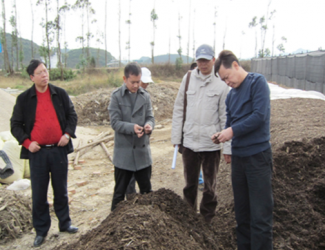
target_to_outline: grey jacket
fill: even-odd
[[[134,125],[137,124],[142,127],[146,124],[150,124],[154,130],[155,121],[152,112],[152,108],[150,96],[145,90],[140,87],[137,94],[137,98],[135,102],[133,110],[130,99],[125,92],[128,91],[124,83],[123,85],[112,93],[110,103],[108,107],[111,125],[115,132],[113,164],[119,168],[131,171],[137,171],[150,166],[152,162],[149,138],[149,135],[145,134],[139,139],[134,132]]]
[[[184,100],[184,92],[187,75],[187,73],[183,78],[174,106],[172,124],[172,135],[171,142],[176,145],[181,143],[182,133],[184,131],[184,139],[183,146],[197,152],[221,150],[222,148],[222,144],[214,144],[211,138],[212,135],[224,129],[226,120],[226,109],[225,100],[229,91],[229,87],[219,78],[213,74],[214,67],[210,75],[202,75],[197,68],[191,72],[189,86],[187,92],[187,101],[186,120],[182,131]],[[231,141],[227,141],[223,146],[224,146],[223,154],[231,154]]]

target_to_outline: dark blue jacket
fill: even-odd
[[[28,138],[30,139],[31,132],[33,128],[35,120],[36,111],[37,103],[37,98],[35,86],[34,84],[33,86],[22,93],[17,97],[16,103],[14,107],[13,112],[11,119],[11,131],[12,135],[16,138],[20,145]],[[57,115],[60,125],[61,129],[63,133],[68,133],[72,138],[76,138],[75,132],[77,123],[77,115],[74,109],[74,106],[65,90],[56,86],[49,84],[49,88],[53,105]],[[28,151],[25,147],[21,147],[21,152],[20,159],[28,159]],[[73,146],[71,141],[66,145],[67,153],[73,152]]]
[[[256,73],[248,73],[247,76],[238,88],[231,89],[226,99],[227,113],[227,117],[226,128],[232,127],[234,135],[232,139],[232,155],[243,157],[254,155],[267,149],[270,147],[270,92],[268,84],[264,76]]]

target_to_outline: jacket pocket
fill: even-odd
[[[190,106],[194,106],[196,101],[196,98],[195,97],[196,91],[193,90],[189,90],[186,92],[187,96],[187,105]]]
[[[205,109],[219,110],[218,109],[219,95],[220,95],[219,92],[213,91],[211,91],[206,94],[206,97],[204,101],[204,105]]]

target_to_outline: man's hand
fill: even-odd
[[[138,138],[142,137],[144,133],[143,127],[140,126],[136,124],[134,126],[134,131],[136,135],[137,133]]]
[[[31,153],[34,153],[39,151],[41,147],[39,146],[38,142],[34,141],[30,143],[29,148],[28,148]]]
[[[220,142],[218,138],[219,138],[220,132],[217,133],[211,136],[211,140],[216,144],[220,144]]]
[[[219,143],[223,143],[232,139],[233,135],[233,131],[231,127],[230,127],[226,129],[213,135],[211,138],[212,139],[214,143],[219,144]]]
[[[59,142],[58,142],[57,146],[62,147],[66,146],[68,144],[69,140],[65,135],[62,135]]]
[[[228,164],[231,163],[231,155],[224,154],[224,158],[226,163]]]
[[[152,132],[152,128],[151,125],[147,124],[144,126],[144,130],[145,134],[150,134]]]

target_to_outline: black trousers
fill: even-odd
[[[126,195],[136,193],[135,182],[136,184],[136,182],[134,174],[133,174],[130,181],[126,191]]]
[[[217,178],[217,173],[219,168],[220,158],[220,150],[208,152],[195,152],[188,148],[184,147],[182,155],[184,170],[184,174],[186,185],[183,190],[184,198],[191,207],[196,211],[197,206],[198,181],[202,164],[202,170],[204,178],[204,186],[202,199],[200,205],[200,212],[203,216],[207,222],[211,222],[212,218],[215,216],[215,212],[217,204],[217,196],[216,192]]]
[[[234,195],[235,215],[237,223],[237,228],[236,226],[238,250],[269,250],[273,249],[273,235],[272,231],[273,217],[273,205],[272,182],[272,152],[270,148],[252,156],[244,157],[232,156],[232,183]]]
[[[142,194],[148,193],[152,191],[151,186],[150,177],[151,179],[151,173],[152,167],[150,166],[135,172],[122,169],[119,168],[115,166],[115,182],[114,193],[112,202],[111,211],[112,211],[116,208],[117,204],[125,199],[125,196],[127,188],[134,173],[135,180],[137,181],[137,182],[139,186],[140,192]]]
[[[50,177],[52,185],[54,197],[54,209],[59,221],[59,230],[66,230],[71,224],[71,220],[69,216],[69,210],[67,188],[68,164],[66,148],[64,147],[54,147],[49,149],[45,148],[41,148],[38,152],[34,153],[29,152],[29,158],[31,182],[32,194],[32,202],[33,206],[32,211],[33,225],[36,231],[36,234],[40,236],[46,236],[51,224],[51,220],[49,212],[49,206],[47,196]]]

